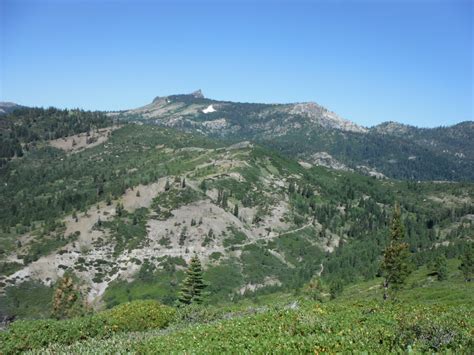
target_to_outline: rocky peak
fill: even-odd
[[[348,120],[344,119],[340,117],[336,114],[317,104],[313,102],[309,102],[303,103],[294,104],[290,112],[291,114],[303,116],[308,118],[312,122],[328,128],[334,128],[346,131],[349,131],[363,133],[367,132],[366,128],[358,125]]]
[[[200,89],[188,94],[179,94],[161,97],[162,96],[158,96],[153,99],[152,103],[164,103],[174,99],[180,98],[191,97],[197,99],[203,99],[205,98],[203,94],[201,89]]]
[[[408,132],[410,128],[410,126],[396,122],[392,121],[387,121],[389,122],[384,122],[374,127],[373,128],[376,132],[384,134],[404,134]]]
[[[190,94],[192,96],[195,98],[197,98],[201,99],[205,98],[203,94],[201,89],[199,89],[195,91]]]

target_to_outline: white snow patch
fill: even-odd
[[[216,111],[213,106],[212,104],[207,107],[207,108],[202,110],[203,113],[208,114],[206,113],[211,113]]]

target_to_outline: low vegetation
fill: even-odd
[[[140,353],[174,353],[178,352],[209,353],[238,352],[264,353],[271,349],[278,353],[311,352],[368,352],[372,353],[411,352],[419,353],[434,352],[473,353],[472,333],[474,329],[473,286],[464,280],[457,260],[449,260],[447,280],[437,282],[426,268],[421,268],[408,277],[406,284],[391,301],[382,301],[382,279],[350,285],[334,301],[325,295],[321,300],[315,301],[301,293],[285,294],[277,293],[222,306],[190,305],[174,310],[150,300],[127,303],[97,314],[63,321],[47,320],[15,322],[6,332],[0,333],[1,349],[4,353],[15,353],[28,350],[38,353],[49,351],[61,353],[123,352]],[[158,329],[169,328],[164,332]]]
[[[6,332],[0,333],[1,352],[6,354],[23,352],[28,350],[39,349],[53,343],[64,346],[89,338],[105,338],[119,332],[133,332],[166,327],[174,317],[174,309],[161,305],[155,301],[149,300],[122,304],[112,309],[92,315],[64,320],[50,320],[18,321],[12,324]]]

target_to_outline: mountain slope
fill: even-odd
[[[19,108],[23,108],[23,106],[10,102],[0,102],[0,116],[3,115],[8,114]]]
[[[211,137],[225,138],[232,141],[251,140],[275,149],[288,156],[304,160],[311,163],[319,163],[319,155],[331,156],[334,161],[333,167],[344,165],[351,169],[380,176],[384,174],[392,178],[423,180],[474,180],[474,126],[472,122],[466,122],[450,127],[423,129],[391,123],[386,123],[369,129],[357,125],[340,117],[315,103],[280,104],[260,104],[238,103],[206,99],[199,90],[198,94],[168,96],[155,98],[152,103],[137,109],[109,114],[118,119],[133,120],[181,129],[190,132],[199,132]]]
[[[39,140],[22,157],[8,161],[0,171],[0,250],[0,285],[6,312],[32,314],[32,301],[20,301],[29,295],[47,295],[55,281],[67,270],[74,272],[81,280],[89,301],[97,306],[104,302],[109,306],[132,299],[153,297],[167,303],[174,301],[185,264],[195,251],[204,262],[212,301],[234,300],[249,294],[299,287],[324,268],[325,277],[351,281],[360,278],[370,278],[376,275],[379,255],[387,236],[387,220],[395,200],[400,200],[405,214],[409,241],[419,263],[429,260],[434,245],[442,245],[454,255],[460,253],[472,234],[472,185],[459,183],[412,183],[377,180],[350,172],[337,172],[317,167],[310,167],[248,142],[230,144],[165,128],[129,124],[110,132],[100,144],[88,143],[79,152],[53,146],[53,141]]]

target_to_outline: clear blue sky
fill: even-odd
[[[328,1],[116,1],[44,1],[0,0],[0,101],[11,101],[26,105],[112,110],[137,107],[150,102],[154,97],[177,93],[188,93],[200,87],[209,98],[249,102],[289,102],[316,101],[346,118],[367,126],[390,120],[422,126],[446,125],[473,119],[473,6],[470,0]]]

